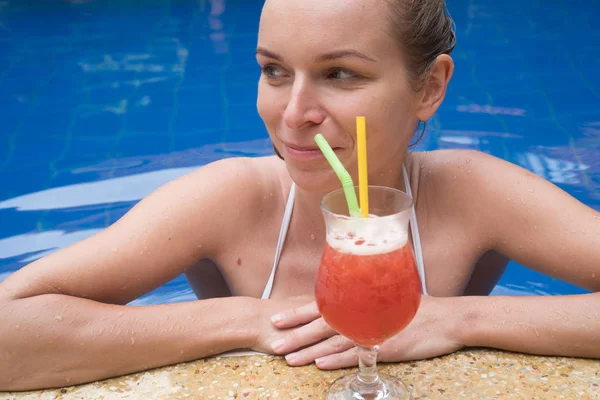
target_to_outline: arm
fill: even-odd
[[[461,320],[465,323],[459,324],[461,343],[469,347],[489,347],[531,354],[596,358],[600,357],[600,299],[598,293],[582,295],[562,296],[504,297],[460,297]]]
[[[0,347],[0,391],[29,390],[72,385],[200,358],[235,348],[247,348],[255,343],[258,331],[253,328],[259,300],[239,297],[140,307],[103,304],[86,299],[57,294],[46,294],[3,303],[0,318],[3,322],[0,332],[2,343]]]
[[[244,188],[244,182],[254,182],[246,176],[252,173],[246,161],[225,160],[210,165],[166,185],[144,199],[117,222],[96,235],[34,262],[13,274],[0,285],[0,390],[22,390],[79,383],[200,357],[229,349],[249,346],[255,343],[257,333],[251,317],[258,312],[256,301],[248,298],[223,299],[147,307],[126,307],[125,304],[174,278],[201,259],[212,257],[225,249],[229,239],[238,240],[239,227],[232,222],[244,223],[248,220],[242,210],[253,207],[250,188]]]
[[[483,346],[537,354],[600,358],[600,292],[600,245],[600,213],[584,205],[551,183],[519,167],[481,153],[465,152],[458,164],[464,164],[466,159],[471,159],[469,170],[456,168],[451,173],[458,177],[454,182],[458,186],[454,191],[459,197],[461,192],[471,194],[462,199],[463,219],[479,230],[478,236],[488,238],[487,247],[519,263],[542,273],[572,283],[594,293],[583,295],[516,297],[482,297],[461,299],[459,318],[464,318],[460,334],[466,346]]]

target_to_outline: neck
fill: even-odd
[[[324,221],[320,206],[321,200],[327,192],[317,192],[307,191],[297,186],[296,189],[296,208],[301,217],[307,224],[310,223],[312,230],[319,232],[324,232]],[[368,179],[369,186],[379,186],[390,187],[406,191],[403,175],[403,170],[402,166],[406,156],[402,157],[394,157],[384,163],[381,163],[382,166],[375,170],[369,170]],[[358,186],[357,174],[353,174],[354,183]]]

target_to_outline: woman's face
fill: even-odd
[[[417,123],[413,105],[415,94],[410,88],[406,79],[403,57],[388,28],[387,9],[380,0],[267,0],[261,17],[256,57],[262,71],[259,83],[257,107],[273,142],[284,158],[292,179],[305,190],[320,192],[339,188],[339,182],[313,140],[316,133],[322,133],[357,183],[356,140],[356,116],[366,116],[369,173],[374,176],[390,169],[390,161],[396,167],[403,156]]]

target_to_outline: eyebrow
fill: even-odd
[[[321,55],[316,58],[316,61],[321,62],[334,60],[346,57],[353,57],[360,58],[366,60],[370,62],[377,62],[377,60],[370,57],[358,51],[350,49],[345,49],[343,50],[339,50]],[[278,54],[273,52],[262,47],[258,47],[256,51],[256,55],[260,55],[277,60],[277,61],[281,61],[284,59]]]

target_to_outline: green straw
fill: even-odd
[[[314,140],[337,175],[342,185],[348,205],[349,213],[351,217],[361,217],[361,213],[359,208],[352,178],[338,158],[322,134],[318,133],[314,138]]]

